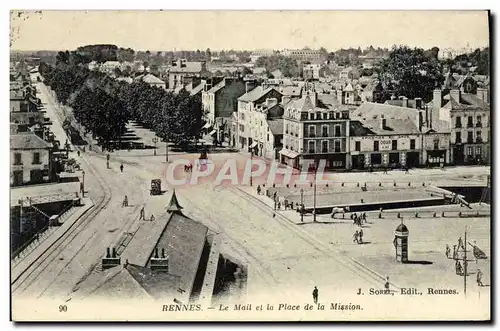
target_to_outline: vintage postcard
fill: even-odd
[[[10,42],[10,228],[12,321],[489,321],[491,317],[491,109],[489,28],[490,12],[486,11],[16,11],[11,11]]]

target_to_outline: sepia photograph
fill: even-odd
[[[349,10],[10,10],[10,284],[11,320],[15,322],[128,321],[151,322],[205,321],[357,322],[424,321],[491,321],[492,278],[491,183],[492,149],[490,14],[489,10]]]

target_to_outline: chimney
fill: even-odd
[[[433,92],[433,106],[434,110],[438,112],[439,110],[442,106],[442,91],[439,89],[435,89]]]
[[[154,258],[159,258],[158,253],[158,248],[155,248],[155,251]]]
[[[380,120],[381,118],[380,125],[381,125],[380,129],[382,129],[382,130],[386,128],[387,124],[386,126],[386,118],[385,120],[384,115],[380,115]]]
[[[406,108],[408,107],[408,98],[407,98],[403,96],[401,99],[402,101],[402,106]]]
[[[266,100],[266,104],[268,109],[278,104],[278,102],[277,98],[267,98]]]
[[[151,258],[150,263],[150,267],[152,271],[163,272],[168,272],[169,257],[165,255],[165,248],[162,248],[161,252],[161,256],[158,256],[158,248],[155,248],[155,253],[154,257]]]
[[[118,256],[117,256],[115,248],[112,248],[111,253],[110,252],[110,248],[108,247],[106,251],[106,255],[101,262],[102,266],[102,270],[114,267],[120,265],[121,261],[120,257]]]
[[[345,104],[343,97],[343,92],[340,88],[338,91],[337,89],[337,99],[340,103],[341,104]]]
[[[391,95],[391,100],[395,100],[396,98],[396,96],[395,95]]]
[[[107,249],[106,258],[110,258],[111,257],[110,253],[110,249],[108,246]]]
[[[114,246],[112,249],[112,258],[116,258],[117,257],[116,253],[116,249]]]
[[[419,110],[418,109],[417,114],[416,123],[418,127],[419,132],[421,132],[423,127],[423,112]]]
[[[452,98],[458,103],[460,103],[460,92],[461,94],[460,90],[456,89],[454,89],[450,91],[450,98]]]
[[[162,248],[161,255],[162,258],[165,258],[165,248]]]
[[[422,99],[420,98],[415,98],[415,108],[418,109],[422,109]]]
[[[477,88],[477,92],[476,95],[477,97],[485,102],[489,102],[488,101],[487,89],[481,88]]]

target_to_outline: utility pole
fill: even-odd
[[[314,191],[313,196],[314,194],[313,205],[313,221],[316,222],[316,182],[317,166],[317,162],[315,162],[314,175]]]
[[[156,148],[157,145],[156,145],[158,141],[158,140],[155,136],[152,140],[154,144],[154,155],[155,157],[157,152],[156,150],[157,146]]]
[[[467,283],[467,226],[465,226],[464,245],[464,294],[466,297]]]

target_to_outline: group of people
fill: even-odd
[[[447,244],[445,248],[445,254],[447,258],[451,258],[455,260],[455,270],[456,274],[460,276],[464,276],[468,266],[468,262],[464,257],[462,262],[461,260],[462,258],[458,256],[458,251],[465,251],[465,245],[461,237],[459,237],[457,245],[453,245],[453,253],[452,253],[449,245]],[[482,271],[478,268],[476,275],[476,281],[478,286],[484,286],[482,279],[483,275]],[[477,256],[475,256],[477,263]]]
[[[139,220],[146,220],[145,215],[145,210],[144,206],[143,206],[140,211],[140,216]],[[154,221],[155,219],[154,215],[152,214],[150,218],[150,221]]]
[[[353,236],[353,242],[357,243],[358,244],[363,244],[363,231],[361,228],[360,230],[356,230]]]
[[[366,217],[366,213],[364,212],[362,213],[359,214],[359,215],[356,213],[351,214],[351,218],[353,219],[353,224],[358,226],[361,227],[362,227],[362,223],[367,223]]]

